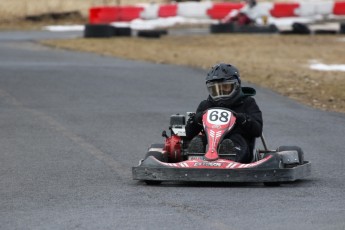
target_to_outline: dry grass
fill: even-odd
[[[14,19],[7,22],[0,22],[0,31],[3,30],[5,31],[10,30],[14,31],[15,30],[41,30],[44,26],[53,25],[82,25],[87,23],[88,21],[87,19],[78,14],[64,18],[59,19],[55,19],[51,17],[47,14],[48,15],[44,15],[40,18],[34,21],[26,19]]]
[[[208,36],[183,36],[179,37],[169,36],[156,40],[136,38],[88,39],[63,40],[55,41],[44,41],[44,44],[59,48],[78,50],[135,60],[143,60],[158,63],[164,63],[182,65],[204,68],[208,68],[215,63],[220,62],[232,63],[240,68],[243,80],[269,88],[304,103],[318,108],[341,112],[345,112],[345,72],[325,72],[310,70],[308,66],[310,61],[316,59],[325,64],[345,64],[345,43],[340,40],[340,36],[291,36],[269,35],[210,35]]]
[[[86,17],[88,12],[89,7],[93,5],[93,0],[12,0],[10,1],[0,1],[0,21],[9,21],[15,19],[24,18],[28,16],[43,14],[50,13],[57,13],[74,11],[78,11]]]

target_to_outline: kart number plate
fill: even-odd
[[[230,111],[219,109],[209,109],[207,113],[207,120],[209,124],[216,125],[225,125],[229,123],[231,119],[232,114]]]

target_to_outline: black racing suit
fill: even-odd
[[[255,143],[255,138],[261,136],[263,124],[262,113],[253,97],[250,97],[255,95],[255,89],[247,87],[242,87],[242,96],[231,105],[225,105],[219,106],[219,104],[211,99],[210,97],[200,103],[194,116],[189,119],[186,125],[186,137],[190,140],[203,131],[203,127],[201,123],[199,123],[197,117],[201,118],[200,117],[207,109],[215,107],[223,107],[232,110],[235,114],[240,115],[246,119],[241,122],[236,122],[234,127],[224,138],[224,139],[228,138],[243,145],[244,152],[242,152],[241,160],[238,162],[247,163],[252,160],[252,156]]]

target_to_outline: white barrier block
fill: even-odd
[[[142,5],[144,8],[144,9],[140,14],[140,18],[143,19],[148,20],[152,19],[156,19],[158,18],[159,4],[154,3]]]
[[[167,18],[161,18],[150,20],[136,19],[132,21],[131,21],[130,25],[131,29],[136,30],[150,30],[154,29],[161,28],[171,27],[178,24],[185,24],[185,19],[181,17],[169,17]]]
[[[208,1],[206,2],[186,2],[178,3],[177,14],[179,16],[189,18],[207,19],[211,18],[207,15],[207,10],[211,8],[213,6],[212,2]]]
[[[247,5],[246,5],[239,11],[245,13],[250,19],[255,20],[264,16],[270,16],[270,11],[273,7],[273,3],[267,2],[259,2],[261,3],[257,3],[254,7],[251,8]]]
[[[334,2],[332,1],[322,1],[324,2],[318,1],[320,2],[302,2],[300,3],[300,7],[295,10],[295,14],[302,17],[306,17],[318,15],[327,15],[332,14]]]
[[[293,17],[281,18],[269,17],[268,19],[268,23],[266,24],[272,24],[278,27],[280,31],[287,30],[291,30],[292,28],[293,23],[299,22],[298,23],[308,24],[314,22],[314,19],[305,17]]]
[[[333,14],[334,1],[326,1],[324,2],[318,2],[316,5],[316,14],[327,15]]]

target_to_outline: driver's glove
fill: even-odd
[[[236,119],[236,123],[242,125],[246,124],[246,123],[248,120],[248,116],[244,113],[236,113],[235,115]]]
[[[189,115],[189,119],[187,121],[188,124],[192,124],[193,123],[198,124],[202,124],[202,119],[203,113],[201,112],[197,112],[199,113],[190,113]]]

